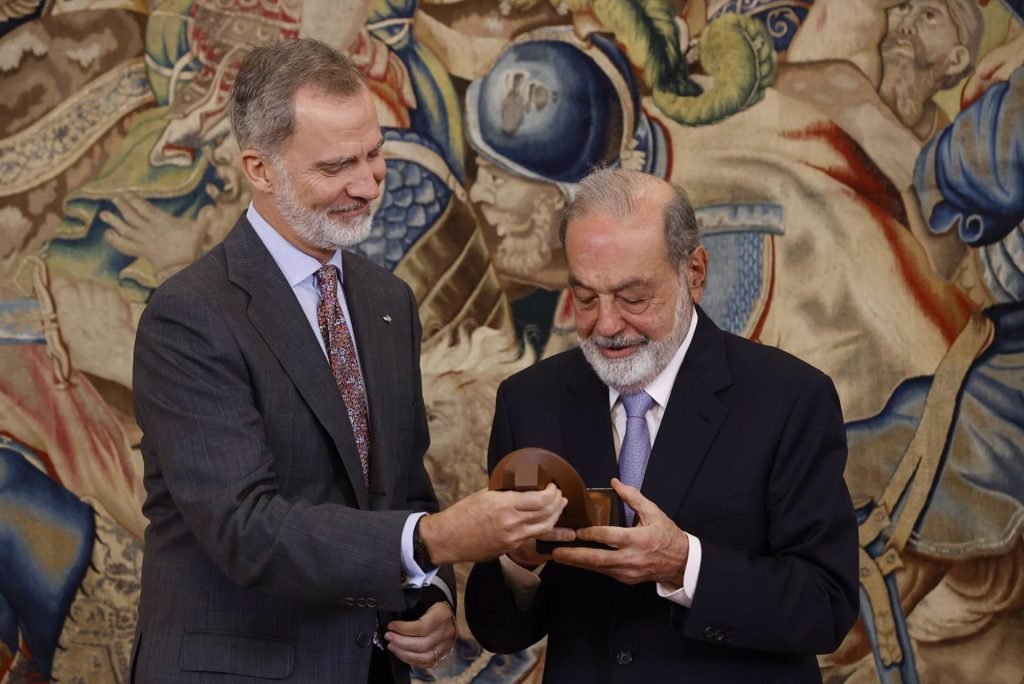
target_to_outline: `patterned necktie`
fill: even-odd
[[[360,460],[364,483],[368,486],[369,433],[367,403],[358,358],[337,296],[338,284],[338,268],[329,264],[320,268],[315,275],[320,298],[317,308],[318,325],[327,350],[330,367],[347,409]]]
[[[640,489],[642,485],[651,448],[651,444],[646,419],[646,413],[654,404],[654,399],[644,391],[630,394],[621,394],[620,398],[626,411],[627,417],[625,436],[621,444],[619,460],[620,480],[624,483]],[[635,514],[629,506],[624,504],[627,526],[633,526]]]

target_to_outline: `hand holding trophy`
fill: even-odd
[[[554,483],[568,501],[556,524],[556,528],[578,529],[597,526],[623,526],[623,510],[618,496],[612,488],[587,488],[582,478],[572,465],[553,452],[544,449],[531,447],[516,450],[506,455],[495,467],[490,478],[489,489],[497,491],[529,491],[542,490],[550,483]],[[603,544],[575,539],[563,540],[537,540],[536,551],[540,554],[550,554],[553,549],[562,546],[580,546],[605,549],[610,548]]]

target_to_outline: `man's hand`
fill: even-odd
[[[552,556],[548,554],[542,554],[537,551],[537,541],[570,542],[576,539],[576,532],[569,528],[554,527],[551,531],[535,540],[525,542],[515,549],[508,552],[507,556],[517,564],[527,569],[532,570],[542,564],[552,560]]]
[[[597,542],[612,546],[612,550],[564,547],[553,550],[553,561],[602,573],[626,584],[635,584],[645,582],[660,582],[676,587],[682,586],[684,571],[688,557],[689,543],[686,534],[654,504],[646,498],[635,488],[613,479],[611,484],[623,501],[632,507],[640,521],[638,526],[630,528],[606,526],[591,527],[577,530],[576,539]]]
[[[417,621],[392,621],[387,626],[387,631],[384,636],[388,650],[398,658],[409,665],[424,668],[432,667],[449,653],[455,641],[456,633],[454,617],[450,605],[446,602],[442,601],[432,605]]]
[[[554,484],[549,484],[544,490],[526,492],[481,490],[454,504],[443,512],[422,517],[420,524],[420,534],[428,550],[432,562],[438,565],[460,561],[487,561],[519,548],[525,543],[547,534],[552,530],[567,502]]]
[[[159,209],[142,196],[134,193],[125,193],[111,199],[118,213],[107,211],[100,212],[100,218],[112,227],[105,234],[105,239],[116,249],[124,254],[147,259],[152,265],[159,281],[163,282],[161,275],[190,263],[200,256],[202,241],[208,227],[201,221],[177,217]]]
[[[54,300],[60,332],[70,352],[73,366],[78,369],[118,383],[127,388],[132,388],[132,360],[138,319],[129,302],[124,299],[116,288],[87,280],[73,280],[55,276],[50,287]]]

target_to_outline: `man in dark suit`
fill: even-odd
[[[384,175],[383,140],[369,89],[348,59],[317,41],[298,40],[252,50],[238,73],[231,96],[231,119],[246,176],[253,187],[253,202],[223,243],[166,283],[153,296],[139,324],[134,374],[136,414],[143,431],[147,526],[139,620],[133,654],[133,679],[138,682],[245,682],[269,679],[308,683],[409,681],[408,664],[432,667],[453,645],[454,581],[449,561],[492,558],[553,526],[565,502],[554,487],[527,497],[482,491],[437,514],[436,499],[422,461],[428,439],[419,368],[420,330],[416,304],[408,287],[390,273],[342,249],[363,239],[370,229],[370,208]]]
[[[561,225],[581,347],[547,359],[505,381],[499,389],[489,451],[490,466],[513,449],[538,446],[565,456],[591,488],[613,485],[623,501],[628,526],[552,531],[547,539],[598,542],[611,548],[557,548],[551,556],[540,556],[531,542],[494,562],[476,564],[465,592],[468,622],[485,649],[514,652],[548,635],[545,680],[555,682],[820,682],[815,653],[831,652],[841,642],[857,615],[857,540],[854,514],[843,476],[847,445],[838,398],[829,377],[786,353],[721,331],[698,307],[707,274],[707,252],[701,247],[694,212],[682,191],[643,173],[604,169],[583,179]]]

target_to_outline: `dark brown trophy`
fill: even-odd
[[[551,451],[533,447],[519,449],[509,453],[493,469],[488,488],[497,491],[532,491],[544,489],[552,481],[569,501],[558,520],[557,526],[577,529],[593,526],[623,526],[623,510],[616,492],[610,488],[587,488],[582,478],[570,463]],[[594,548],[610,548],[603,544],[576,540],[571,542],[536,541],[538,553],[547,553],[559,546],[580,546]]]

